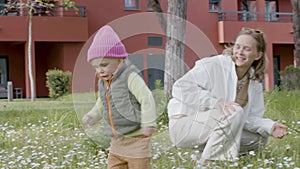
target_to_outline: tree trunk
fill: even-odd
[[[166,47],[165,62],[164,85],[164,91],[167,96],[171,96],[172,87],[175,81],[179,78],[185,73],[184,65],[184,47],[186,20],[186,12],[187,0],[168,0],[168,7],[167,30],[167,38]]]
[[[299,68],[300,70],[300,4],[299,0],[291,0],[291,2],[293,10],[293,19],[294,37],[294,48],[295,46],[294,55],[295,67]]]
[[[28,63],[29,73],[30,83],[31,97],[31,101],[34,102],[35,100],[35,89],[33,73],[32,68],[32,21],[33,15],[32,17],[33,13],[32,11],[33,9],[33,5],[31,2],[29,12],[29,27],[28,31],[29,29],[28,36]]]

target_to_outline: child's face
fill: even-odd
[[[122,60],[123,59],[109,58],[99,58],[91,60],[91,65],[96,69],[96,73],[100,76],[101,76],[101,78],[105,80],[109,80],[112,76],[114,72],[118,69],[118,67],[120,64]]]

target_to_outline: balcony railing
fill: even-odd
[[[33,16],[47,16],[74,17],[86,17],[86,7],[84,6],[75,6],[71,8],[67,8],[64,6],[55,6],[51,7],[37,6],[39,7],[35,7],[33,11]],[[5,16],[28,16],[29,10],[29,8],[23,7],[21,7],[13,9],[5,9],[5,4],[0,4],[0,15]]]
[[[283,12],[256,12],[238,11],[218,11],[218,17],[219,21],[236,21],[255,22],[263,22],[261,21],[268,22],[292,22],[292,19],[293,13]]]

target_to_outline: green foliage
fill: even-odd
[[[153,96],[154,96],[156,108],[156,110],[158,117],[157,121],[158,127],[159,128],[161,128],[163,126],[168,125],[169,119],[168,120],[167,108],[167,104],[169,100],[170,99],[166,96],[165,95],[163,90],[163,86],[161,82],[161,80],[156,80],[154,84],[155,86],[155,90],[152,91]]]
[[[64,72],[61,70],[53,69],[55,70],[48,70],[46,73],[46,79],[47,77],[46,86],[48,87],[49,91],[49,97],[53,98],[55,99],[64,95],[65,94],[69,93],[70,89],[71,79],[70,80],[71,74],[72,73],[68,71]]]
[[[97,137],[99,138],[92,137],[94,138],[90,137],[88,137],[85,141],[84,139],[83,145],[85,145],[89,147],[90,151],[92,151],[94,155],[95,154],[97,155],[102,152],[107,156],[109,152],[108,148],[110,144],[110,138],[106,136],[102,136],[104,137]],[[102,132],[101,134],[103,134]]]
[[[75,111],[73,102],[70,96],[62,101],[45,98],[40,98],[33,103],[26,99],[22,99],[12,102],[8,102],[0,98],[0,166],[3,168],[76,168],[80,169],[89,168],[107,168],[107,149],[103,149],[103,138],[92,139],[80,123],[81,116],[77,110]],[[300,147],[299,143],[300,133],[300,91],[282,91],[276,90],[271,92],[265,92],[266,118],[270,118],[281,123],[288,126],[289,135],[281,139],[277,139],[270,137],[268,144],[258,150],[242,156],[235,162],[229,162],[223,161],[214,163],[206,169],[214,168],[223,169],[229,168],[232,169],[250,168],[273,169],[281,168],[288,169],[300,169]],[[183,168],[187,169],[194,168],[196,163],[194,159],[195,155],[199,154],[199,149],[182,149],[174,147],[170,142],[167,123],[165,121],[155,134],[152,140],[152,148],[151,167],[159,169],[164,168],[168,169]],[[154,90],[155,102],[159,104],[156,111],[166,113],[165,108],[167,102],[162,90]],[[84,97],[88,96],[93,98],[90,102],[79,102],[80,106],[84,106],[85,113],[94,105],[94,95],[84,93]]]
[[[161,81],[162,80],[155,80],[154,84],[155,88],[155,89],[162,90],[163,90],[163,85]]]
[[[63,0],[63,3],[65,7],[63,8],[66,10],[68,10],[70,8],[74,9],[74,11],[77,15],[79,10],[78,9],[78,8],[75,7],[75,2],[68,0]]]
[[[67,7],[71,8],[75,6],[75,2],[68,0],[63,0],[63,4]]]
[[[36,15],[53,15],[52,10],[52,9],[55,5],[56,2],[59,2],[59,0],[39,0],[23,1],[25,2],[18,0],[7,0],[5,7],[6,8],[2,10],[1,9],[0,14],[7,14],[8,11],[15,11],[19,9],[20,8],[28,8],[28,10],[29,14]],[[75,2],[74,2],[70,0],[63,0],[62,2],[62,6],[63,4],[65,10],[67,10],[70,8],[72,8],[77,15],[78,13],[78,8],[75,7]]]
[[[280,72],[281,78],[281,88],[285,90],[299,90],[300,88],[300,69],[296,68],[292,65],[285,67],[285,70]]]
[[[33,103],[24,100],[17,102],[0,102],[0,115],[6,118],[0,118],[0,164],[1,168],[88,168],[81,166],[84,162],[89,166],[103,161],[93,159],[93,155],[90,147],[83,144],[86,139],[86,135],[81,131],[77,115],[74,111],[72,102],[67,102],[49,101],[49,99],[40,99]],[[98,157],[102,159],[107,158],[103,155],[99,153]],[[12,154],[18,154],[18,160],[14,155]]]

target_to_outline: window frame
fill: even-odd
[[[124,9],[127,10],[138,10],[139,8],[139,0],[124,0]],[[135,6],[131,5],[133,6],[127,6],[126,3],[129,2],[133,2],[131,1],[135,1]]]
[[[1,0],[0,3],[0,15],[2,13],[5,8],[5,6],[7,2],[7,0]],[[3,1],[5,2],[2,2]]]
[[[147,39],[147,45],[149,46],[158,47],[163,46],[163,38],[160,36],[148,36]]]
[[[221,10],[222,10],[222,0],[209,0],[208,2],[210,3],[208,5],[210,6],[208,7],[209,9],[208,8],[209,11],[210,12],[217,12]],[[217,9],[213,9],[216,4],[218,8]],[[217,3],[212,3],[212,1],[217,1]]]

